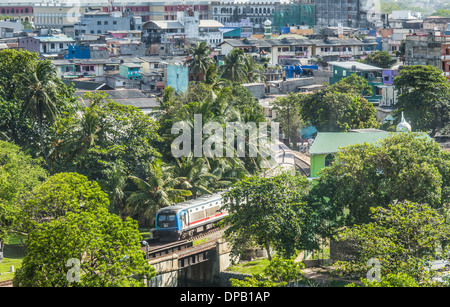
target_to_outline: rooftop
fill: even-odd
[[[375,143],[382,139],[387,138],[390,134],[389,132],[378,130],[369,130],[371,131],[361,130],[363,131],[345,132],[319,132],[315,140],[310,149],[310,154],[313,155],[325,154],[338,152],[339,148],[350,145],[358,144],[371,143]]]
[[[385,70],[382,68],[354,61],[340,62],[336,61],[332,61],[327,63],[329,64],[329,65],[341,67],[350,70],[355,69],[358,71],[380,71]]]

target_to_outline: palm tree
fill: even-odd
[[[210,57],[211,53],[211,49],[206,45],[208,44],[204,41],[196,44],[195,47],[190,47],[189,50],[190,58],[185,61],[184,65],[189,67],[189,71],[193,76],[196,81],[200,75],[204,78],[209,67],[214,64],[214,60]]]
[[[247,82],[251,83],[264,81],[265,77],[262,74],[263,70],[264,72],[263,66],[257,63],[252,56],[247,55],[244,60],[245,66],[246,76]]]
[[[134,176],[127,176],[137,185],[137,191],[133,192],[126,200],[126,212],[131,215],[137,214],[148,220],[153,220],[158,209],[183,201],[193,194],[189,190],[175,187],[180,183],[180,178],[172,178],[173,166],[164,164],[159,158],[148,164],[148,176],[144,179]]]
[[[227,79],[234,82],[243,83],[247,82],[246,75],[246,71],[245,58],[244,51],[240,49],[232,49],[230,53],[223,58],[224,64],[219,68],[220,76],[225,79]]]
[[[30,75],[24,76],[24,86],[23,91],[25,99],[23,100],[22,109],[22,115],[27,116],[31,116],[31,118],[37,118],[38,122],[41,147],[42,152],[48,168],[50,168],[44,142],[44,132],[43,130],[44,116],[48,123],[53,123],[58,115],[58,111],[56,105],[56,85],[57,73],[51,61],[45,60],[37,62]]]
[[[191,155],[187,157],[181,157],[176,159],[175,173],[177,177],[181,179],[179,186],[184,189],[187,189],[191,191],[194,198],[198,196],[206,194],[210,194],[213,192],[208,187],[211,181],[217,180],[217,177],[210,173],[207,161],[204,157],[195,158]]]

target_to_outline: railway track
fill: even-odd
[[[205,243],[210,243],[221,238],[224,230],[220,227],[216,227],[192,237],[185,240],[170,242],[165,242],[153,241],[149,246],[148,259],[152,259],[169,255],[175,253],[195,253],[202,244],[200,244],[194,247],[193,245],[194,241],[206,238],[210,239]],[[146,250],[143,247],[142,250]]]
[[[298,170],[304,175],[308,177],[310,176],[310,162],[306,160],[303,156],[296,152],[294,152],[295,162],[295,166],[297,170]]]

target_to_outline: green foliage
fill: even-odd
[[[426,132],[433,136],[438,132],[450,131],[450,84],[442,74],[441,70],[432,66],[418,65],[415,66],[407,66],[400,70],[400,75],[394,79],[394,85],[398,91],[398,100],[396,106],[396,112],[398,117],[403,111],[405,117],[411,125],[413,130]]]
[[[38,55],[27,51],[6,49],[0,52],[0,131],[4,138],[14,142],[26,150],[30,150],[31,156],[36,157],[42,155],[47,163],[47,152],[50,144],[46,134],[54,122],[56,116],[63,116],[67,113],[74,111],[75,100],[73,96],[74,90],[72,86],[67,86],[57,77],[55,69],[51,61],[39,60]]]
[[[372,258],[380,259],[380,276],[385,278],[378,286],[387,283],[409,282],[430,284],[433,271],[427,270],[426,259],[432,260],[443,255],[446,260],[446,253],[437,253],[437,248],[447,241],[450,233],[450,229],[443,216],[436,210],[425,204],[420,204],[408,201],[391,204],[386,208],[381,207],[371,208],[371,222],[341,230],[336,238],[341,241],[352,241],[357,249],[358,260],[349,263],[341,262],[335,264],[339,271],[363,276],[370,269],[366,265],[368,260]],[[396,281],[399,276],[403,278]]]
[[[273,110],[277,112],[277,117],[273,120],[280,122],[280,127],[285,135],[294,143],[297,139],[298,135],[299,127],[305,124],[300,116],[301,96],[297,94],[293,93],[289,93],[287,97],[280,97],[275,100],[273,104]]]
[[[372,91],[364,78],[353,75],[339,81],[339,82],[310,94],[301,94],[300,105],[300,114],[302,119],[315,127],[320,131],[326,131],[330,132],[337,131],[347,131],[350,129],[375,128],[379,127],[376,117],[376,110],[372,104],[362,97],[363,94],[368,95]]]
[[[251,277],[247,277],[243,280],[234,279],[230,279],[233,287],[281,287],[286,285],[291,282],[296,282],[302,280],[304,274],[301,270],[304,268],[304,264],[291,259],[286,259],[278,257],[274,257],[269,263],[264,270],[262,274],[256,274],[250,278]]]
[[[381,140],[376,144],[361,144],[343,147],[336,155],[334,163],[320,172],[320,177],[313,186],[309,194],[309,203],[316,208],[315,212],[323,218],[321,229],[325,232],[347,225],[362,224],[369,221],[370,208],[378,206],[386,207],[395,201],[407,200],[429,204],[433,208],[439,209],[447,204],[450,197],[449,181],[450,167],[450,155],[441,148],[437,143],[423,135],[412,133],[396,133],[385,139]]]
[[[432,16],[439,16],[447,18],[450,18],[450,9],[439,9],[437,10],[430,15]]]
[[[309,184],[305,177],[298,174],[283,173],[277,176],[268,178],[255,176],[244,179],[235,184],[232,189],[223,196],[227,201],[223,209],[229,213],[223,223],[230,226],[225,230],[225,237],[233,244],[232,254],[238,255],[249,246],[256,244],[265,247],[270,258],[270,248],[284,257],[290,257],[295,254],[296,249],[307,249],[312,246],[316,246],[314,229],[309,221],[311,214],[304,200]]]
[[[193,76],[195,81],[200,78],[204,79],[207,72],[212,65],[213,65],[214,61],[210,56],[212,51],[207,45],[205,41],[197,43],[194,47],[190,47],[188,51],[190,56],[185,62],[184,65],[189,67],[189,71]]]
[[[30,194],[26,196],[21,207],[22,233],[27,233],[33,229],[39,227],[39,225],[64,216],[69,212],[79,212],[96,210],[100,208],[107,208],[109,204],[107,194],[103,192],[97,182],[88,180],[85,176],[75,173],[59,173],[50,177],[42,184],[34,188]]]
[[[403,272],[398,273],[391,273],[386,275],[381,278],[379,282],[375,280],[374,281],[370,281],[364,278],[361,279],[364,287],[419,287],[418,283],[410,276]],[[347,287],[355,287],[357,286],[353,283],[346,286]]]
[[[18,210],[16,203],[19,199],[41,183],[47,176],[47,172],[41,167],[42,161],[31,157],[23,152],[19,146],[4,141],[0,141],[0,244],[5,240],[8,233],[12,228],[16,226],[19,221],[17,220]]]
[[[224,56],[223,60],[224,64],[219,67],[219,73],[220,77],[237,83],[245,83],[260,82],[263,78],[262,73],[264,69],[262,65],[258,64],[251,56],[245,54],[243,50],[235,48],[230,51],[228,55]]]
[[[370,65],[371,65],[382,68],[389,68],[396,63],[396,61],[388,52],[384,51],[377,51],[375,52],[370,54],[364,59],[363,63]]]
[[[122,220],[114,214],[110,214],[105,208],[99,208],[95,210],[80,212],[68,212],[64,217],[42,225],[37,229],[31,232],[28,241],[28,251],[23,261],[22,266],[15,274],[14,287],[102,287],[144,286],[143,276],[150,278],[155,275],[155,271],[145,260],[144,253],[140,248],[141,237],[138,230],[136,222],[130,219]],[[79,281],[71,281],[69,277],[76,278],[75,267],[68,265],[68,260],[73,258],[80,261]]]

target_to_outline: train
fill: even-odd
[[[225,201],[222,196],[225,191],[204,195],[197,198],[159,209],[156,214],[155,223],[155,227],[152,231],[154,236],[163,242],[182,240],[186,239],[213,228],[215,224],[227,216],[228,212],[222,210]]]

